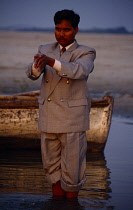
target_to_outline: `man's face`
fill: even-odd
[[[62,20],[62,22],[56,25],[55,28],[55,36],[57,41],[61,46],[65,47],[74,42],[75,37],[78,32],[78,26],[77,28],[73,28],[70,21],[64,20]]]

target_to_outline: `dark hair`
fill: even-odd
[[[66,20],[71,22],[73,28],[79,27],[78,26],[78,25],[80,21],[80,16],[77,14],[72,10],[69,10],[65,9],[60,11],[59,11],[55,13],[54,17],[54,21],[55,25],[61,23],[62,20]]]

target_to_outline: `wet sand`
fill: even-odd
[[[88,34],[80,34],[80,32],[77,36],[77,41],[81,44],[96,48],[97,53],[97,57],[95,61],[95,68],[88,81],[88,83],[92,97],[101,97],[105,95],[110,95],[114,96],[115,100],[114,107],[114,114],[129,117],[133,117],[133,111],[132,107],[133,101],[133,63],[132,59],[133,51],[133,35],[122,35]],[[38,47],[41,43],[42,44],[50,43],[55,41],[54,35],[50,33],[12,32],[0,31],[0,47],[1,45],[0,54],[0,94],[9,94],[27,91],[36,90],[40,88],[40,79],[37,81],[32,81],[27,78],[25,72],[27,66],[33,59],[34,54],[37,53]]]

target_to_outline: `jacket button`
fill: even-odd
[[[67,76],[67,74],[63,73],[63,76]]]
[[[52,100],[49,98],[46,100],[49,102]]]
[[[46,80],[46,83],[50,82],[48,81],[50,80]]]

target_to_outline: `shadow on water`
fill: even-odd
[[[100,153],[96,154],[87,153],[87,172],[86,170],[87,179],[86,184],[80,192],[78,200],[74,201],[60,200],[61,201],[52,199],[51,187],[45,179],[41,159],[41,155],[39,150],[27,151],[29,150],[7,150],[5,151],[1,151],[0,156],[0,209],[4,210],[7,209],[29,209],[27,210],[33,209],[37,210],[50,209],[107,209],[113,209],[113,206],[109,206],[109,201],[111,196],[110,179],[110,171],[107,167],[107,164],[104,155]]]

